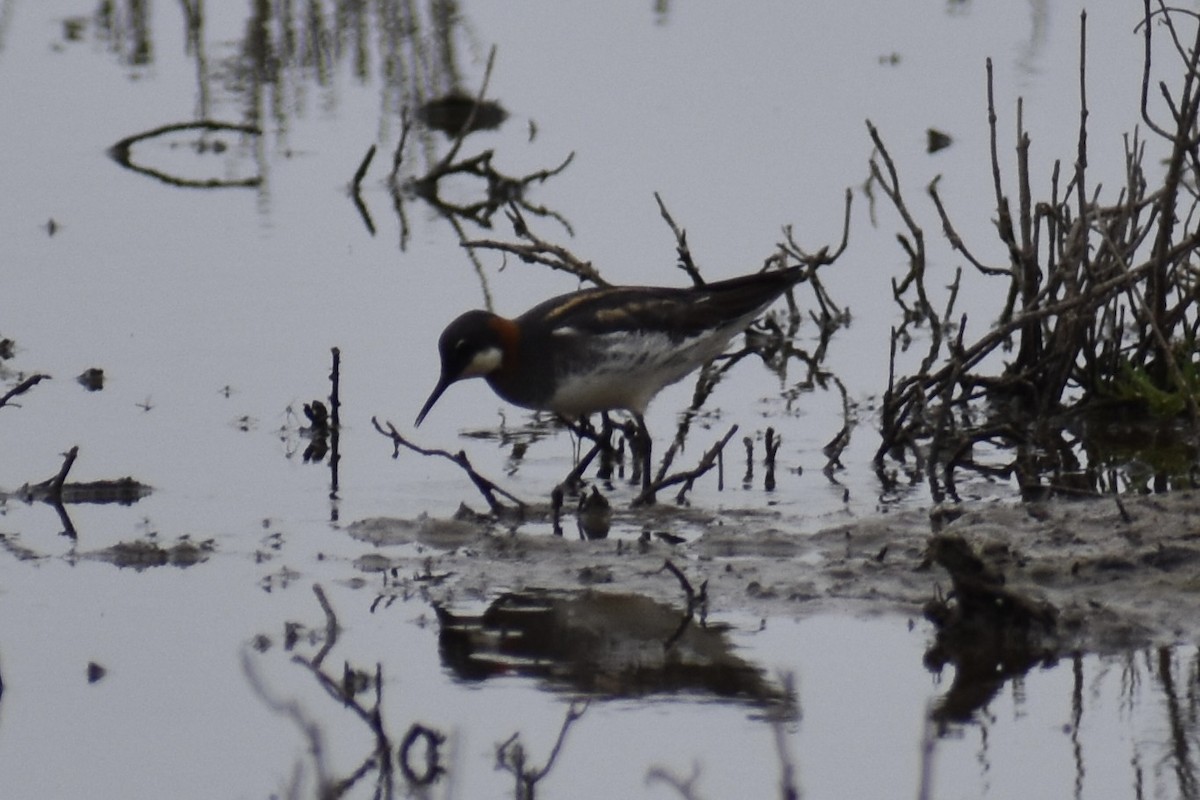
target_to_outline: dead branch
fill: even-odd
[[[883,143],[878,131],[871,121],[867,119],[866,123],[877,154],[883,161],[887,174],[886,179],[874,156],[869,163],[872,177],[897,210],[908,232],[908,237],[897,233],[897,239],[909,257],[909,271],[899,283],[893,281],[893,297],[903,306],[901,297],[910,285],[915,287],[918,297],[918,306],[916,313],[922,318],[930,319],[931,327],[937,327],[939,322],[925,292],[924,277],[926,261],[923,231],[917,224],[904,201],[897,170],[894,162]]]
[[[1187,179],[1196,164],[1200,138],[1200,24],[1193,42],[1185,47],[1165,5],[1155,13],[1145,1],[1146,58],[1143,66],[1142,117],[1170,145],[1163,182],[1151,189],[1141,167],[1146,150],[1137,133],[1125,143],[1125,182],[1115,203],[1102,206],[1100,188],[1088,183],[1087,19],[1080,15],[1078,133],[1070,181],[1060,192],[1058,163],[1054,164],[1049,202],[1035,202],[1029,174],[1029,137],[1023,125],[1023,106],[1018,100],[1016,130],[1017,207],[1011,211],[1001,177],[992,68],[987,64],[988,116],[997,235],[1009,254],[1008,268],[989,266],[976,257],[958,235],[933,181],[928,188],[949,245],[985,276],[1009,277],[1008,300],[997,324],[969,345],[962,326],[943,354],[940,327],[932,326],[930,351],[913,376],[896,376],[894,348],[907,337],[903,325],[893,335],[893,352],[883,410],[884,438],[875,460],[880,467],[884,453],[902,453],[927,437],[934,470],[944,465],[947,488],[963,451],[983,430],[1020,431],[1031,423],[1003,424],[989,419],[1004,402],[993,407],[982,427],[966,419],[971,403],[985,396],[997,401],[1012,397],[1023,412],[1043,415],[1062,409],[1072,383],[1083,392],[1075,409],[1120,390],[1121,380],[1142,380],[1196,417],[1200,413],[1190,356],[1199,325],[1195,276],[1189,264],[1200,245],[1200,234],[1192,223],[1200,204]],[[1185,71],[1177,93],[1159,83],[1172,125],[1151,125],[1148,103],[1150,76],[1150,20],[1161,15]],[[877,134],[872,136],[880,163],[872,160],[872,177],[897,208],[907,233],[898,237],[911,265],[921,263],[920,239],[900,193],[895,170]],[[1015,335],[1020,349],[999,378],[978,373],[978,364],[999,348],[1010,346]],[[957,287],[957,278],[942,319],[949,321]],[[961,412],[965,429],[959,432],[951,407]],[[896,301],[910,314],[899,295],[908,284],[899,283]],[[914,267],[905,281],[924,277]],[[931,489],[940,491],[931,473]]]
[[[464,451],[452,454],[444,450],[422,448],[410,442],[398,432],[392,423],[388,422],[386,431],[376,418],[372,416],[372,424],[379,433],[392,440],[394,447],[394,458],[398,458],[400,446],[425,456],[435,456],[447,459],[465,471],[472,482],[484,497],[492,512],[499,517],[508,517],[514,514],[522,516],[528,507],[526,503],[475,471]],[[497,499],[498,494],[516,504],[516,508],[510,508]]]
[[[562,749],[568,731],[573,724],[584,715],[589,705],[589,701],[572,701],[566,713],[556,741],[544,766],[540,768],[530,767],[527,762],[528,756],[520,740],[520,733],[515,733],[496,748],[497,767],[513,775],[515,780],[514,796],[515,800],[534,800],[536,793],[536,784],[549,773]]]
[[[317,598],[326,619],[325,635],[323,644],[311,662],[312,666],[319,669],[325,657],[336,643],[340,630],[336,615],[323,590],[319,584],[313,584],[313,591]]]
[[[293,699],[284,699],[271,694],[256,667],[248,649],[244,649],[241,655],[242,670],[253,692],[271,711],[291,719],[309,743],[307,749],[313,761],[318,797],[331,796],[332,785],[326,760],[324,741],[319,725],[310,718],[299,702]]]
[[[433,171],[447,167],[452,164],[462,146],[464,140],[467,134],[471,132],[479,108],[486,94],[496,56],[496,47],[494,44],[490,50],[483,78],[471,109],[447,152]]]
[[[943,233],[953,248],[966,258],[968,262],[978,270],[981,274],[989,276],[1003,276],[1010,275],[1011,271],[1007,268],[1001,268],[985,265],[968,249],[952,223],[946,210],[937,188],[942,176],[938,174],[928,185],[926,190],[932,199],[941,220],[943,228]]]
[[[397,145],[393,153],[392,166],[388,179],[390,184],[395,184],[401,166],[403,161],[404,151],[412,125],[409,108],[406,106],[401,109],[401,130]]]
[[[359,193],[362,181],[376,152],[376,144],[371,144],[364,157],[356,171],[350,184],[352,193],[357,194]]]
[[[447,740],[444,735],[419,723],[413,723],[401,743],[398,753],[398,760],[403,775],[410,785],[420,787],[430,786],[446,771],[440,764],[439,748]],[[410,750],[419,740],[425,743],[425,763],[423,771],[419,773],[411,766]]]
[[[69,451],[64,454],[64,460],[57,474],[51,478],[29,487],[31,496],[39,496],[50,502],[61,505],[63,500],[63,488],[66,478],[78,455],[79,446],[72,446]]]
[[[156,179],[169,185],[190,188],[254,188],[262,183],[261,175],[240,179],[215,178],[211,179],[192,179],[170,174],[136,163],[132,156],[133,146],[139,142],[172,133],[191,130],[210,131],[224,131],[257,137],[262,135],[261,129],[255,126],[207,120],[197,120],[189,122],[168,124],[122,138],[109,148],[108,155],[119,165],[130,170]]]
[[[50,379],[49,375],[39,373],[31,375],[18,383],[15,387],[0,396],[0,408],[6,406],[12,398],[16,397],[28,391],[43,380]],[[15,403],[13,407],[19,407]]]
[[[653,767],[648,770],[644,781],[648,785],[654,782],[660,782],[666,784],[676,791],[683,800],[700,800],[700,796],[697,791],[696,786],[701,774],[699,763],[693,763],[691,773],[687,778],[682,778],[661,767]]]
[[[828,460],[823,470],[828,477],[837,469],[845,469],[840,460],[840,456],[850,441],[850,435],[855,423],[853,411],[847,390],[843,382],[835,376],[831,377],[839,391],[842,401],[843,425],[835,435],[821,450]]]
[[[632,503],[635,507],[654,503],[657,492],[665,488],[678,484],[684,484],[676,496],[676,502],[682,504],[687,493],[692,487],[697,479],[705,474],[715,466],[719,454],[738,429],[738,425],[733,425],[727,433],[703,455],[697,466],[691,470],[675,473],[664,478],[656,479],[637,496]]]
[[[764,447],[765,451],[764,462],[765,473],[764,482],[764,489],[769,492],[775,491],[776,483],[775,471],[777,453],[782,441],[781,436],[777,435],[773,427],[768,427],[765,433]]]
[[[687,577],[670,559],[666,559],[663,564],[657,572],[667,571],[674,575],[685,593],[686,601],[686,618],[684,624],[691,620],[696,610],[700,608],[702,620],[706,615],[708,597],[707,592],[707,579],[702,583],[699,590],[694,589]],[[672,641],[678,637],[679,633],[677,630],[676,635],[672,637]]]
[[[375,689],[371,707],[364,706],[356,697],[357,682],[345,677],[339,682],[310,660],[296,654],[292,661],[308,670],[331,698],[350,710],[363,721],[371,732],[375,741],[374,753],[363,760],[358,768],[345,778],[331,782],[327,793],[320,796],[340,797],[369,772],[378,771],[379,790],[384,798],[392,796],[392,781],[391,740],[385,729],[382,714],[382,667],[378,663],[369,684]],[[350,671],[348,664],[345,670]]]
[[[461,245],[469,250],[480,249],[491,249],[513,254],[528,263],[540,263],[553,269],[566,272],[597,286],[608,286],[608,282],[602,278],[592,264],[577,257],[569,249],[549,242],[541,238],[530,229],[516,204],[510,202],[506,213],[518,238],[525,242],[510,242],[486,239],[482,240],[462,240]]]
[[[706,284],[694,261],[687,243],[686,232],[677,225],[667,209],[658,192],[654,192],[654,197],[659,208],[661,215],[671,230],[676,240],[677,266],[685,272],[697,288]]]
[[[811,271],[815,273],[817,268],[834,263],[844,252],[848,245],[850,227],[853,192],[848,188],[845,192],[842,237],[836,249],[831,254],[827,246],[823,247],[815,253],[807,253],[795,243],[793,236],[793,225],[788,225],[783,228],[789,247],[787,249],[790,254],[802,263],[810,267]]]

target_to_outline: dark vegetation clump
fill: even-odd
[[[1156,491],[1190,479],[1197,463],[1196,430],[1200,366],[1196,353],[1197,328],[1200,324],[1195,259],[1200,243],[1197,174],[1200,169],[1200,24],[1189,42],[1181,28],[1182,14],[1146,0],[1140,30],[1145,42],[1140,114],[1145,127],[1126,135],[1122,185],[1102,185],[1089,175],[1086,14],[1081,18],[1077,149],[1071,161],[1056,161],[1041,198],[1029,171],[1030,136],[1024,129],[1020,101],[1016,113],[1016,187],[1002,179],[990,60],[986,66],[996,232],[1007,259],[989,264],[961,239],[938,193],[937,178],[926,189],[952,248],[997,289],[1004,303],[993,325],[985,330],[954,313],[962,272],[954,277],[945,309],[935,308],[928,297],[924,233],[902,193],[897,169],[877,130],[868,123],[876,149],[869,188],[878,188],[900,215],[905,229],[897,237],[910,262],[908,274],[893,286],[894,298],[904,311],[904,322],[892,335],[892,369],[881,413],[882,442],[874,458],[879,475],[888,483],[897,483],[897,464],[914,480],[926,479],[936,500],[954,496],[957,470],[1017,479],[1026,498],[1051,493],[1117,491],[1117,478],[1105,470],[1139,459],[1150,465]],[[896,353],[912,344],[911,328],[927,326],[929,350],[912,374],[895,373]],[[1167,37],[1175,55],[1167,79],[1157,80],[1150,56],[1155,37]],[[1169,443],[1168,450],[1145,449],[1156,441]],[[981,454],[1000,452],[1000,463]]]

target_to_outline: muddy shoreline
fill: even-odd
[[[350,525],[351,536],[380,547],[361,568],[393,571],[395,593],[423,592],[439,603],[487,602],[501,592],[537,588],[634,592],[665,603],[683,603],[680,582],[660,569],[667,558],[680,567],[695,587],[707,580],[710,614],[801,617],[821,613],[921,615],[924,604],[950,590],[949,574],[925,557],[933,530],[961,535],[987,565],[1005,576],[1007,589],[1053,605],[1059,612],[1060,651],[1102,653],[1194,640],[1200,633],[1200,493],[1188,491],[1155,496],[1030,503],[971,503],[864,518],[802,537],[789,532],[786,518],[749,512],[706,512],[666,508],[617,513],[614,523],[635,519],[648,529],[667,531],[674,527],[704,528],[704,533],[682,544],[669,544],[656,537],[640,542],[578,539],[497,531],[488,526],[456,521],[368,519]],[[388,545],[419,544],[419,557],[391,557]]]

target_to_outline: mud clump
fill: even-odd
[[[930,670],[939,672],[948,663],[955,667],[954,681],[933,712],[935,719],[946,722],[966,721],[995,695],[1010,677],[1023,674],[1039,663],[1052,665],[1056,660],[1061,642],[1058,635],[1058,610],[1050,603],[1010,589],[1002,572],[979,556],[959,533],[937,534],[930,539],[928,561],[943,568],[950,575],[952,590],[948,596],[939,593],[924,605],[924,614],[935,626],[937,637],[923,659]]]

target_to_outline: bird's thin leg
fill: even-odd
[[[595,476],[600,480],[607,481],[612,479],[615,453],[612,443],[613,424],[606,411],[601,411],[601,423],[600,440],[604,446],[600,454],[600,464]]]
[[[573,421],[564,417],[560,417],[561,422],[578,437],[580,446],[583,439],[588,439],[594,443],[585,455],[581,457],[577,456],[575,467],[571,470],[557,488],[571,494],[575,493],[580,489],[580,478],[597,455],[602,454],[611,446],[607,441],[607,435],[597,435],[587,418],[581,418],[577,421]]]
[[[643,416],[635,412],[634,416],[637,426],[636,436],[641,462],[642,491],[646,490],[650,487],[651,479],[651,438]]]

